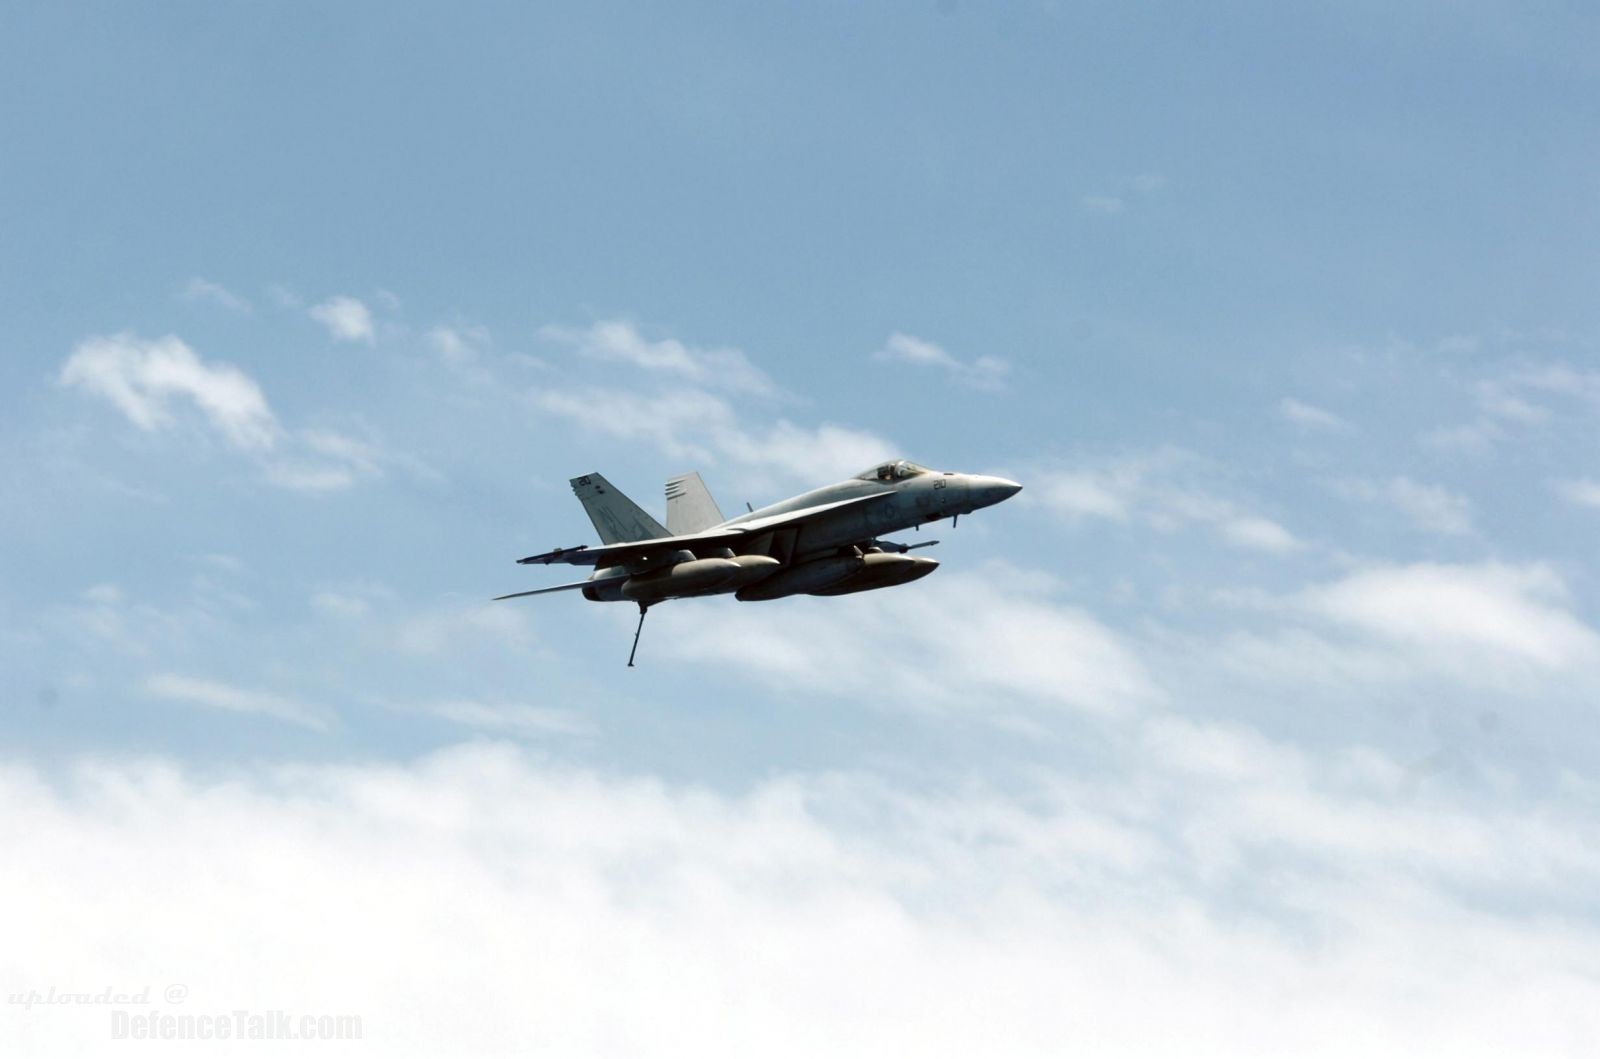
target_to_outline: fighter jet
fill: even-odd
[[[559,548],[517,560],[521,564],[592,566],[595,570],[587,580],[496,597],[506,599],[577,589],[590,601],[637,603],[640,615],[627,665],[633,667],[645,615],[651,606],[671,599],[726,594],[746,602],[772,600],[795,595],[835,596],[903,585],[934,572],[939,562],[907,553],[939,542],[903,544],[882,537],[950,517],[954,526],[961,515],[996,504],[1016,494],[1023,486],[1005,478],[929,470],[905,459],[883,463],[853,477],[726,520],[697,471],[668,480],[666,487],[666,526],[661,525],[596,472],[569,481],[603,543]]]

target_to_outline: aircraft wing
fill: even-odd
[[[869,504],[896,495],[891,490],[814,506],[780,514],[710,529],[704,532],[590,547],[582,546],[563,548],[517,560],[522,564],[543,564],[561,563],[572,565],[608,566],[626,563],[645,563],[680,550],[707,547],[734,547],[740,539],[773,530],[793,526],[823,513],[848,507]]]

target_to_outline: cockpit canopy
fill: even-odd
[[[928,469],[907,460],[900,460],[882,464],[863,472],[854,477],[862,480],[873,481],[896,481],[930,473]]]

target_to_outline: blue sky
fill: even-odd
[[[544,1046],[560,1054],[750,1051],[1037,1055],[1072,1040],[1105,1055],[1187,1054],[1579,1054],[1596,1025],[1600,611],[1592,543],[1600,515],[1596,17],[1577,5],[1458,4],[575,5],[13,6],[0,20],[0,607],[3,756],[7,992],[186,982],[193,1010],[355,1011],[395,1055]],[[485,602],[566,576],[511,560],[592,535],[566,479],[597,469],[651,510],[668,475],[698,468],[727,512],[844,477],[888,455],[1023,481],[1016,500],[933,532],[942,570],[911,587],[838,599],[679,602],[652,612],[637,671],[623,668],[633,615],[571,596]],[[104,1013],[11,1007],[8,1028],[36,1054],[86,1054],[106,1039]]]

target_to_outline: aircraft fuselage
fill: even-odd
[[[741,599],[779,598],[789,594],[818,594],[827,587],[863,577],[860,546],[889,534],[970,513],[1013,496],[1022,486],[1001,477],[918,470],[896,479],[896,464],[883,465],[884,478],[861,476],[810,491],[724,521],[710,531],[768,522],[794,512],[840,504],[844,506],[821,511],[785,528],[749,533],[731,546],[684,553],[682,583],[624,565],[597,568],[593,580],[604,583],[632,573],[632,581],[584,591],[591,600],[642,600],[739,593]],[[931,571],[937,564],[928,559],[904,560],[919,565],[916,570],[884,570],[861,585],[861,590],[898,584]],[[774,588],[788,580],[796,585],[795,592],[763,590],[749,585],[770,577]],[[787,572],[781,575],[767,564],[752,566],[753,557],[773,557]],[[711,580],[715,558],[728,561],[722,581]],[[809,577],[795,568],[809,565],[816,574],[823,575],[822,562],[837,576]]]

